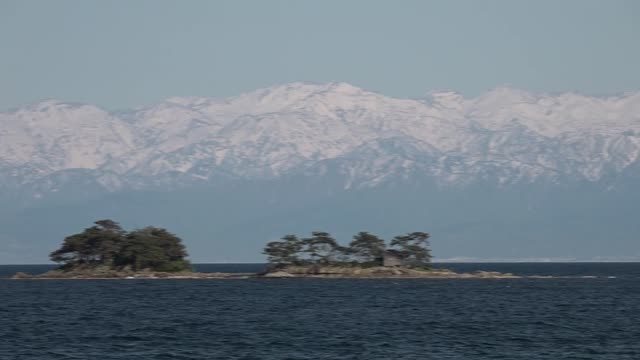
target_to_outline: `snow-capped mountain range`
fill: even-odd
[[[113,218],[132,228],[152,224],[168,227],[185,238],[198,261],[263,261],[259,254],[265,241],[284,235],[325,229],[342,240],[363,229],[387,238],[407,230],[426,230],[434,235],[434,252],[440,257],[470,256],[483,258],[640,256],[638,212],[640,201],[640,92],[596,98],[579,94],[534,94],[505,86],[471,99],[452,92],[433,92],[420,99],[396,99],[343,83],[292,83],[272,87],[229,98],[170,98],[154,106],[127,111],[110,112],[92,105],[67,103],[51,100],[0,113],[0,264],[18,258],[41,263],[63,237],[98,219]]]
[[[567,179],[594,182],[613,177],[640,161],[640,92],[607,97],[594,97],[573,93],[555,95],[531,93],[506,87],[497,88],[475,98],[466,98],[454,92],[433,92],[420,99],[402,99],[385,96],[344,83],[289,83],[223,99],[183,97],[170,98],[156,105],[130,111],[110,112],[93,105],[48,100],[0,114],[0,188],[10,189],[38,184],[39,191],[56,191],[64,173],[82,172],[110,191],[156,187],[180,187],[223,179],[274,179],[292,175],[315,176],[333,170],[341,176],[344,188],[371,188],[390,181],[424,176],[433,179],[440,187],[463,186],[478,181],[491,181],[501,186],[542,181],[554,183]]]

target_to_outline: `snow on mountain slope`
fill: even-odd
[[[640,99],[640,94],[634,94],[616,97],[598,98],[571,93],[567,93],[556,96],[546,95],[535,95],[523,91],[506,88],[497,88],[468,102],[465,109],[465,117],[478,121],[484,127],[491,129],[498,129],[513,121],[520,121],[527,127],[547,137],[555,137],[567,132],[594,131],[605,132],[630,126],[637,128],[640,121],[640,114],[637,110]]]
[[[444,185],[462,185],[481,180],[504,184],[568,178],[593,181],[619,173],[638,161],[640,153],[640,93],[601,98],[569,93],[557,95],[537,94],[504,87],[494,89],[476,98],[467,99],[454,92],[433,92],[424,100],[391,98],[344,83],[291,83],[271,87],[224,99],[172,97],[157,105],[120,115],[112,114],[93,106],[47,101],[0,114],[0,186],[35,182],[57,172],[75,169],[91,170],[99,183],[112,190],[124,187],[144,188],[148,186],[187,186],[193,182],[206,182],[221,178],[270,179],[293,174],[315,174],[327,164],[335,164],[344,178],[344,188],[372,186],[397,179],[429,177]]]
[[[96,169],[131,150],[136,148],[134,134],[131,128],[120,119],[97,107],[88,105],[67,104],[55,101],[44,101],[13,112],[0,113],[0,163],[16,166],[27,166],[38,170],[38,174],[45,175],[60,170],[77,168]]]

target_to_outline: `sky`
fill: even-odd
[[[48,98],[96,104],[114,110],[148,105],[172,96],[225,97],[276,84],[297,81],[343,81],[391,96],[418,98],[434,90],[455,90],[466,96],[474,96],[494,87],[507,85],[536,92],[574,91],[594,95],[606,95],[639,90],[640,83],[640,1],[543,0],[527,1],[506,0],[380,1],[371,0],[273,1],[176,1],[152,0],[118,1],[59,0],[55,1],[1,0],[0,5],[0,111]]]

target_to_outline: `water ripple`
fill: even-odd
[[[139,359],[492,359],[640,359],[640,280],[619,277],[616,281],[572,278],[568,279],[450,280],[328,279],[234,280],[30,281],[0,281],[0,360],[104,359],[108,360]]]

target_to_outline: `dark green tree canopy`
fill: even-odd
[[[314,261],[320,264],[330,264],[342,250],[336,239],[332,238],[330,234],[322,231],[313,231],[310,238],[303,239],[303,243],[307,246],[304,251],[309,254],[309,257]]]
[[[286,235],[279,241],[272,241],[267,244],[263,252],[268,258],[269,263],[283,264],[290,265],[298,264],[302,261],[300,254],[304,245],[302,240],[298,239],[296,235]]]
[[[314,231],[309,238],[300,239],[294,235],[286,235],[280,240],[268,242],[263,252],[268,258],[269,263],[273,266],[280,267],[290,265],[341,265],[378,266],[383,265],[385,256],[391,255],[402,260],[403,266],[429,267],[431,256],[428,240],[430,235],[424,232],[414,232],[392,238],[389,249],[384,240],[369,232],[360,232],[354,236],[348,247],[342,246],[327,232]]]
[[[181,239],[164,229],[155,227],[148,227],[128,232],[122,229],[117,222],[108,219],[96,221],[94,226],[87,228],[83,232],[66,237],[61,247],[50,254],[51,261],[62,263],[62,269],[101,267],[107,267],[114,270],[129,269],[136,271],[148,269],[154,271],[184,271],[190,269],[190,265],[186,259],[187,253]]]
[[[87,228],[81,233],[68,236],[64,239],[62,247],[50,254],[51,260],[57,262],[63,262],[67,264],[83,264],[99,262],[102,263],[108,263],[112,262],[121,243],[124,232],[118,224],[111,220],[100,220],[95,222],[94,226]]]
[[[367,232],[359,232],[358,234],[353,236],[353,240],[350,242],[349,247],[352,254],[364,262],[381,261],[385,251],[386,247],[384,240],[374,235]]]
[[[406,235],[394,237],[390,245],[396,249],[396,254],[405,259],[409,263],[416,266],[422,266],[430,263],[431,259],[432,258],[428,240],[431,236],[427,233],[423,232],[413,232]]]

